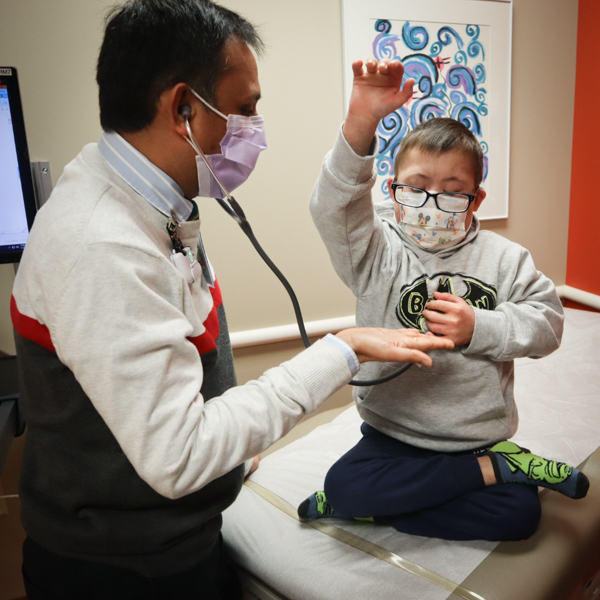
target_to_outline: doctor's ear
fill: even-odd
[[[187,104],[186,104],[179,106],[178,112],[180,116],[184,119],[188,120],[191,116],[191,106]]]
[[[188,92],[188,86],[183,83],[179,83],[161,93],[158,105],[158,110],[162,115],[169,128],[174,128],[178,134],[183,136],[187,135],[186,124],[186,120],[192,121],[195,115],[195,111]]]

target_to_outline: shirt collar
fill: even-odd
[[[174,180],[155,165],[117,133],[111,132],[104,132],[98,143],[98,149],[107,161],[111,165],[124,181],[158,210],[167,216],[174,215],[178,222],[187,220],[192,214],[194,203],[184,197],[182,189]]]

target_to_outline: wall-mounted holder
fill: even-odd
[[[48,199],[53,189],[50,170],[49,161],[31,161],[31,167],[36,203],[38,210]]]

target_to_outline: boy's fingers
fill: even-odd
[[[388,66],[389,70],[395,75],[400,77],[402,76],[404,71],[404,66],[399,60],[395,59],[391,61],[389,61]]]
[[[443,325],[442,324],[432,323],[428,323],[428,326],[433,336],[439,339],[445,340],[449,340],[449,338],[445,337],[443,337],[445,332],[444,329],[445,329]]]
[[[438,291],[434,292],[434,296],[437,300],[441,300],[451,302],[459,302],[460,298],[452,294],[444,292],[436,292]]]
[[[425,309],[422,314],[428,323],[441,323],[445,322],[446,318],[445,314],[434,310]]]
[[[401,88],[400,92],[403,102],[405,102],[411,98],[413,94],[413,88],[415,81],[413,78],[406,80],[403,87]]]
[[[437,313],[444,313],[451,309],[451,306],[449,306],[447,301],[443,300],[432,300],[427,302],[425,310],[432,311],[437,311]]]
[[[378,62],[373,59],[371,59],[367,61],[366,66],[367,72],[372,73],[376,73],[378,66]]]
[[[361,60],[357,60],[352,63],[353,76],[358,77],[363,74],[363,61]]]

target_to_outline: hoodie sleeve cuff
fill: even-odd
[[[342,128],[341,127],[332,151],[330,155],[329,168],[332,174],[343,182],[353,186],[355,185],[369,182],[374,177],[373,166],[374,160],[376,156],[375,150],[376,146],[376,138],[373,138],[369,155],[365,156],[360,156],[354,152],[344,137]]]
[[[474,308],[475,312],[475,326],[472,338],[470,343],[464,351],[465,354],[473,354],[486,355],[497,350],[499,344],[504,338],[504,320],[505,316],[500,312]]]

